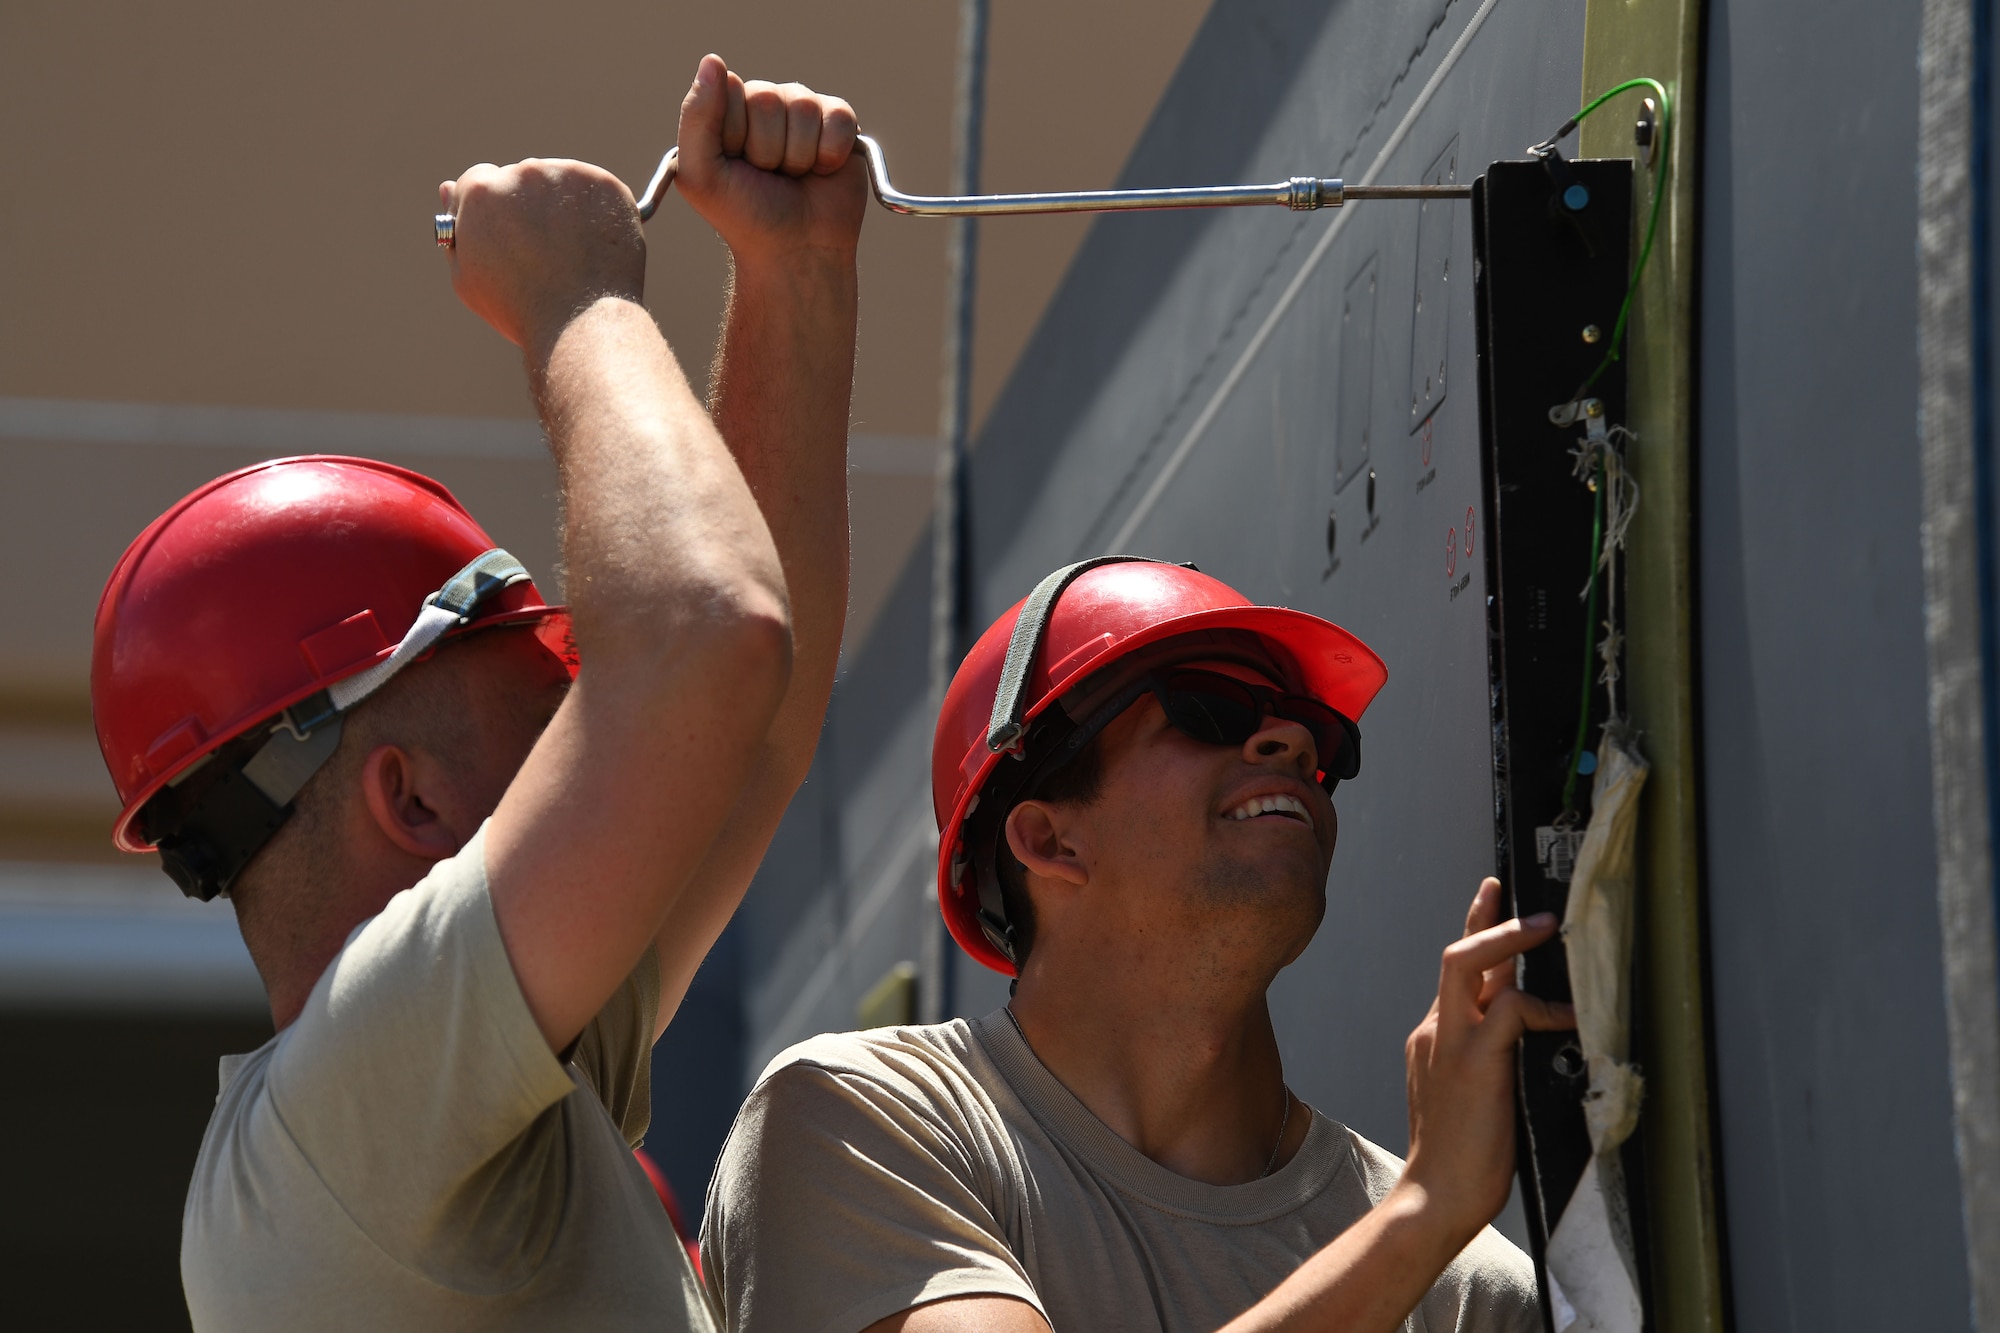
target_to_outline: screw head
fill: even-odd
[[[1634,141],[1642,168],[1650,168],[1656,147],[1656,132],[1658,117],[1658,107],[1654,98],[1649,96],[1642,99],[1640,112],[1634,127]]]

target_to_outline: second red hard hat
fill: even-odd
[[[1152,647],[1186,636],[1249,635],[1292,690],[1318,700],[1357,722],[1388,676],[1382,660],[1355,636],[1329,621],[1300,611],[1254,604],[1231,586],[1186,566],[1115,558],[1084,562],[1056,572],[990,626],[966,656],[946,693],[933,739],[933,803],[939,829],[938,896],[950,933],[965,951],[988,968],[1012,976],[1016,968],[982,917],[980,880],[991,875],[990,867],[970,863],[964,827],[1000,764],[1016,751],[1027,728],[1072,687]]]

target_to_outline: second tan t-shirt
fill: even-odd
[[[1056,1333],[1211,1333],[1256,1302],[1387,1194],[1402,1168],[1398,1158],[1317,1112],[1302,1147],[1282,1169],[1255,1183],[1219,1187],[1180,1176],[1145,1157],[1094,1116],[1045,1068],[1000,1011],[977,1021],[823,1036],[789,1049],[766,1069],[740,1113],[713,1178],[703,1234],[704,1275],[732,1333],[855,1333],[904,1309],[952,1296],[994,1295],[1018,1298],[1042,1313]],[[1405,1326],[1424,1333],[1537,1333],[1542,1328],[1531,1263],[1489,1227],[1446,1270]]]

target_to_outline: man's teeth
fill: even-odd
[[[1262,814],[1277,812],[1293,814],[1310,824],[1311,816],[1302,801],[1289,795],[1275,794],[1250,799],[1227,813],[1225,817],[1235,821],[1246,820]]]

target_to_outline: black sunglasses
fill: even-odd
[[[1320,785],[1331,795],[1340,780],[1356,777],[1360,763],[1360,732],[1355,722],[1315,699],[1285,693],[1214,672],[1192,668],[1152,673],[1133,683],[1131,699],[1149,691],[1159,703],[1169,724],[1189,738],[1209,744],[1239,748],[1263,727],[1265,716],[1275,716],[1302,725],[1314,739]]]

